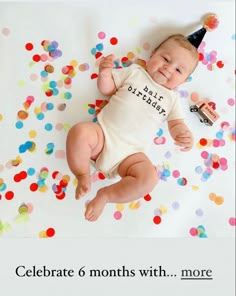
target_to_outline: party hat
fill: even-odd
[[[208,14],[203,20],[203,27],[186,37],[189,42],[195,47],[198,48],[202,41],[207,31],[211,31],[218,27],[219,22],[217,16],[214,14]]]

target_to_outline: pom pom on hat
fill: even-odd
[[[211,15],[207,15],[203,20],[203,27],[208,31],[212,31],[218,27],[219,23],[219,22],[218,18],[216,14],[209,14]]]
[[[202,41],[207,31],[212,31],[218,27],[219,21],[216,15],[214,14],[208,14],[203,20],[203,27],[190,35],[186,37],[189,42],[194,46],[197,48],[198,48]]]

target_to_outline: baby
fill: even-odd
[[[152,191],[158,182],[158,175],[156,169],[147,156],[148,150],[157,131],[165,120],[168,124],[168,129],[175,144],[181,147],[180,151],[189,151],[193,145],[193,135],[184,122],[184,115],[182,111],[177,92],[173,90],[187,80],[189,76],[195,69],[198,63],[198,50],[183,35],[177,34],[171,36],[164,41],[152,52],[145,69],[136,64],[120,69],[114,69],[114,56],[110,55],[102,59],[99,66],[99,72],[97,83],[99,91],[106,96],[110,96],[109,102],[98,115],[98,122],[81,122],[76,124],[70,129],[67,139],[67,157],[68,165],[78,181],[76,192],[76,200],[80,198],[90,191],[91,186],[90,167],[90,160],[94,160],[96,168],[108,178],[120,176],[119,181],[109,186],[99,189],[95,197],[88,203],[85,213],[85,218],[90,221],[94,221],[98,219],[107,203],[126,203],[139,199]]]

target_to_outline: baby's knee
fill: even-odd
[[[86,136],[87,132],[86,123],[85,123],[82,122],[78,123],[72,126],[68,133],[68,138],[77,139],[75,138]]]
[[[147,185],[149,189],[148,192],[151,192],[157,184],[159,179],[158,176],[158,175],[155,168],[153,167],[150,171],[145,174],[146,182]]]
[[[138,176],[137,177],[138,184],[136,185],[140,188],[144,188],[143,189],[145,192],[146,193],[144,194],[149,193],[154,189],[158,182],[158,178],[159,179],[156,171],[154,167],[147,170],[145,170]]]

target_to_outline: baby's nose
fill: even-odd
[[[168,64],[165,64],[164,69],[170,73],[174,70],[173,69],[172,64],[171,66],[168,62]]]

